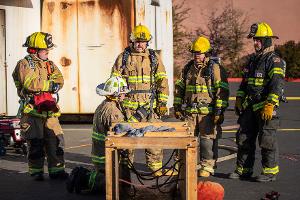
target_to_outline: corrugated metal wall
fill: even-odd
[[[128,36],[134,24],[134,4],[133,0],[64,0],[44,0],[42,4],[42,30],[53,34],[54,42],[59,46],[51,54],[51,58],[60,66],[65,79],[65,85],[61,93],[60,103],[63,113],[93,113],[96,107],[102,99],[95,93],[95,89],[98,84],[104,81],[109,77],[113,63],[119,53],[121,53],[128,43]]]

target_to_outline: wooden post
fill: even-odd
[[[186,192],[186,200],[192,199],[196,200],[197,198],[197,168],[196,170],[197,164],[197,148],[193,147],[195,148],[188,148],[186,152],[186,162],[187,160],[186,167],[186,175],[187,173],[186,181],[186,187],[187,185]]]
[[[113,159],[112,157],[114,149],[112,148],[106,147],[105,150],[105,166],[106,190],[106,200],[113,200],[114,191],[113,190],[113,183],[115,183],[113,179],[113,168],[112,170],[113,163]]]
[[[186,171],[187,173],[186,166],[186,150],[184,149],[180,149],[179,152],[180,165],[181,166],[180,171],[179,178],[182,180],[179,183],[179,188],[181,199],[184,200],[186,199],[187,184],[187,180],[186,178],[187,176]]]

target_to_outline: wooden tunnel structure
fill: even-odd
[[[168,149],[179,149],[179,158],[182,163],[181,173],[179,175],[179,179],[183,179],[179,183],[179,188],[182,200],[197,200],[197,167],[198,141],[196,137],[190,132],[190,128],[186,122],[155,122],[151,123],[145,122],[140,122],[138,123],[130,123],[131,128],[140,128],[152,125],[156,127],[165,126],[175,128],[175,132],[146,132],[143,137],[131,137],[123,136],[126,134],[116,134],[112,131],[109,132],[105,143],[105,155],[106,159],[105,163],[106,183],[106,200],[119,200],[119,182],[118,149],[145,149],[149,148]],[[116,123],[111,126],[114,127]]]

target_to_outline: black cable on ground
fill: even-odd
[[[143,186],[145,185],[143,181],[147,181],[156,179],[156,185],[154,186],[145,186],[146,188],[153,189],[158,189],[159,192],[164,193],[169,193],[173,191],[174,191],[173,188],[168,191],[163,191],[161,188],[167,185],[171,184],[175,182],[176,184],[177,185],[179,181],[184,180],[182,179],[177,178],[174,180],[170,180],[171,178],[175,178],[172,176],[175,171],[179,172],[177,176],[179,176],[182,165],[181,163],[177,171],[176,166],[177,165],[179,164],[181,160],[177,160],[169,169],[160,176],[153,176],[155,173],[165,168],[170,162],[174,155],[177,150],[173,150],[173,151],[170,157],[166,163],[161,167],[163,168],[157,169],[157,170],[150,173],[142,174],[137,170],[135,168],[133,164],[129,158],[128,154],[126,154],[123,152],[121,152],[122,156],[125,158],[127,158],[128,164],[128,168],[136,175],[138,180]],[[172,174],[162,183],[159,183],[159,179],[169,172],[171,170],[172,170]],[[128,183],[127,181],[127,185],[128,184],[134,185],[132,183]]]

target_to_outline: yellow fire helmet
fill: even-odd
[[[209,40],[206,38],[202,36],[199,37],[195,40],[193,42],[190,48],[190,51],[193,52],[206,53],[210,51],[211,50],[211,46]]]
[[[27,37],[26,41],[23,45],[23,47],[35,48],[40,49],[46,49],[54,47],[56,47],[56,46],[52,41],[52,35],[48,33],[40,32],[36,32]]]
[[[148,28],[145,26],[140,24],[137,26],[135,26],[130,36],[130,39],[132,42],[141,41],[149,42],[150,41],[152,37],[150,32]]]
[[[264,22],[259,22],[261,23],[256,23],[251,25],[250,29],[250,33],[248,34],[247,38],[256,38],[267,37],[279,39],[279,37],[273,35],[273,32],[271,28],[268,24]]]

